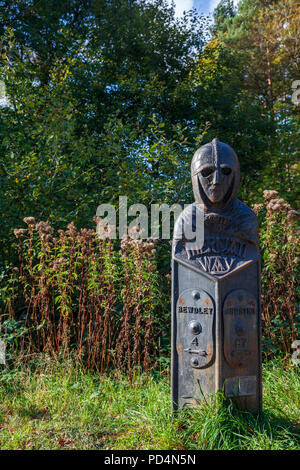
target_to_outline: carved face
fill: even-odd
[[[215,158],[209,156],[205,156],[199,169],[198,177],[201,185],[207,197],[211,203],[218,203],[222,201],[227,193],[232,183],[234,172],[234,163],[232,159],[224,158],[220,154]]]
[[[191,169],[195,201],[203,203],[207,207],[221,209],[225,207],[233,200],[236,195],[239,183],[239,164],[237,156],[230,146],[215,139],[212,142],[201,147],[197,150],[192,160]]]

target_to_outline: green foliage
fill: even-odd
[[[0,1],[0,80],[4,80],[10,105],[0,109],[0,177],[1,209],[0,250],[3,266],[15,261],[12,230],[26,215],[34,213],[38,219],[48,219],[56,229],[73,221],[79,227],[91,227],[91,221],[100,203],[116,203],[119,195],[127,195],[130,202],[189,202],[191,198],[189,187],[189,162],[196,147],[216,137],[228,142],[236,149],[241,162],[242,173],[241,198],[248,203],[259,202],[264,184],[279,190],[289,202],[298,201],[298,146],[299,108],[290,101],[291,83],[298,75],[299,36],[297,22],[299,12],[295,0],[283,0],[279,2],[241,1],[235,10],[229,1],[221,2],[214,15],[215,20],[210,37],[208,20],[189,11],[182,19],[175,19],[173,9],[162,0],[144,1],[120,0],[116,2],[67,0],[43,2],[20,0],[14,2]]]
[[[0,22],[1,42],[0,79],[4,81],[11,106],[0,109],[0,190],[2,194],[0,248],[4,264],[14,256],[11,248],[13,227],[27,214],[34,213],[39,218],[48,219],[56,228],[74,221],[78,227],[89,227],[98,205],[107,202],[115,203],[119,195],[126,194],[130,200],[148,201],[167,195],[168,200],[179,191],[175,176],[179,166],[185,175],[187,126],[192,106],[187,83],[189,67],[203,43],[204,20],[190,13],[181,21],[174,20],[174,11],[161,1],[145,2],[123,0],[116,2],[83,2],[75,1],[32,2],[21,0],[15,3],[0,2],[1,8]]]
[[[227,29],[233,17],[235,16],[236,12],[233,1],[231,0],[221,0],[216,7],[213,13],[214,20],[214,24],[212,29],[214,33],[224,33]]]
[[[222,2],[217,13],[223,18],[219,29],[214,34],[229,56],[234,56],[232,75],[243,74],[239,86],[239,96],[236,107],[248,122],[248,126],[241,121],[238,140],[245,130],[245,138],[236,145],[237,151],[247,152],[247,172],[253,169],[253,173],[247,183],[244,200],[258,203],[257,192],[263,188],[270,187],[279,191],[290,203],[299,204],[299,107],[291,101],[292,83],[299,75],[299,63],[297,59],[300,49],[299,20],[300,14],[299,3],[295,0],[244,0],[238,3],[237,12],[225,14],[224,7],[229,2]]]

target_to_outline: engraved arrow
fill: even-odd
[[[207,352],[203,350],[196,350],[189,348],[185,349],[184,350],[184,351],[189,353],[192,354],[196,354],[202,356],[206,356],[207,354]]]

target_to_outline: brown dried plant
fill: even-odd
[[[264,192],[264,203],[258,204],[253,207],[254,210],[262,220],[260,226],[260,239],[262,251],[262,312],[264,349],[271,356],[279,352],[290,355],[292,342],[299,338],[299,270],[299,259],[300,246],[298,222],[300,218],[300,213],[296,212],[284,199],[280,198],[277,191],[268,190]]]
[[[14,287],[6,304],[6,310],[0,313],[4,317],[8,310],[10,317],[20,321],[19,311],[25,312],[24,324],[25,329],[18,347],[24,355],[36,352],[46,352],[53,355],[65,357],[71,353],[75,354],[77,359],[89,368],[95,368],[101,372],[105,372],[112,366],[117,366],[127,371],[131,378],[135,367],[142,367],[148,372],[154,357],[156,348],[152,335],[152,314],[159,297],[155,259],[155,249],[152,241],[132,240],[122,241],[121,247],[110,239],[101,240],[97,236],[96,231],[84,229],[78,231],[72,222],[65,230],[59,230],[55,237],[54,230],[48,222],[41,221],[36,223],[33,217],[25,217],[24,222],[28,225],[27,229],[16,229],[15,234],[18,240],[19,266],[14,268],[11,273]]]

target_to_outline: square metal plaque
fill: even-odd
[[[257,390],[257,376],[243,376],[239,377],[226,378],[225,382],[225,397],[235,397],[248,396],[255,395]]]

